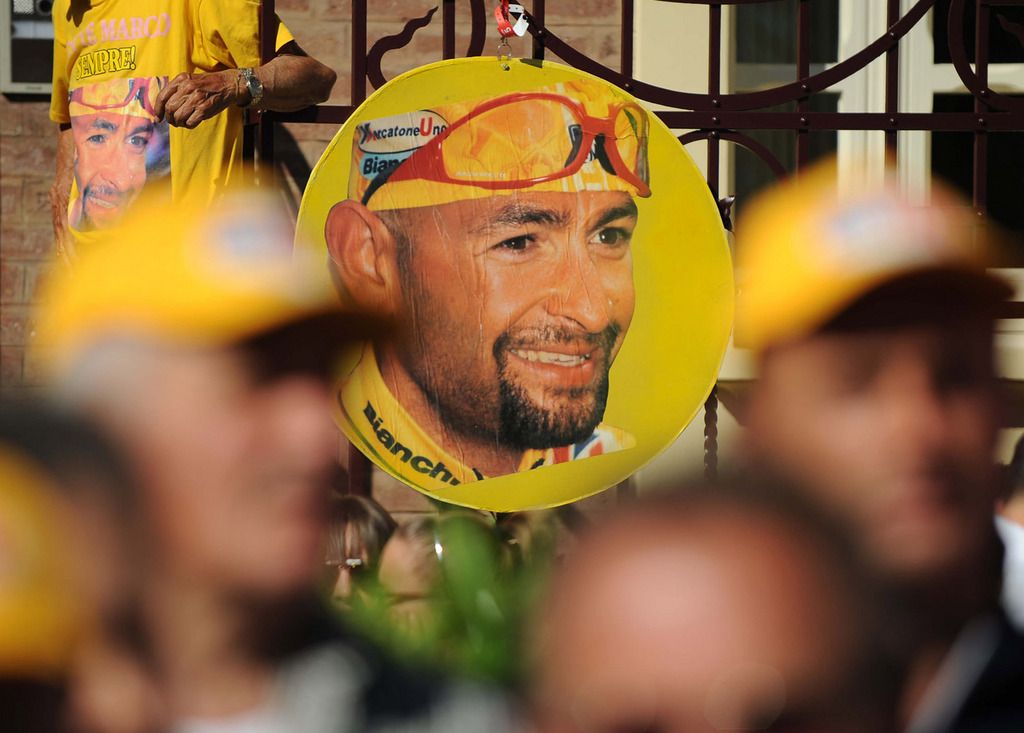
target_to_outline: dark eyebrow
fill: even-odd
[[[94,120],[90,126],[92,128],[98,128],[107,131],[116,131],[118,126],[115,124],[103,118],[98,118]]]
[[[151,123],[145,123],[135,128],[129,132],[128,137],[133,136],[141,132],[147,132],[152,133],[155,128],[155,124]]]
[[[567,212],[517,202],[513,202],[501,208],[481,226],[474,229],[472,233],[477,234],[484,233],[496,227],[507,226],[514,227],[529,224],[537,224],[551,226],[565,226],[569,220],[569,216]]]
[[[622,218],[638,218],[638,210],[631,198],[628,203],[610,208],[601,214],[592,227],[592,229],[598,229],[612,222]]]

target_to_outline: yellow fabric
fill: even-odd
[[[83,351],[104,338],[125,335],[185,346],[214,346],[234,343],[286,323],[341,308],[329,285],[317,286],[314,274],[322,263],[291,253],[291,223],[269,195],[229,193],[212,209],[198,203],[168,207],[158,200],[139,202],[124,224],[98,245],[83,252],[73,271],[58,267],[47,281],[38,318],[36,346],[40,362],[50,379],[58,379]]]
[[[0,630],[0,677],[57,679],[67,671],[75,642],[83,632],[86,624],[85,614],[75,605],[74,590],[68,569],[71,564],[65,552],[66,515],[47,479],[31,462],[16,453],[0,448]]]
[[[852,180],[839,188],[836,165],[830,161],[763,194],[749,205],[737,234],[739,295],[737,300],[735,344],[757,351],[812,333],[861,297],[883,285],[907,275],[937,271],[970,278],[997,298],[1010,295],[1007,283],[985,272],[987,245],[974,231],[976,222],[967,205],[933,184],[931,205],[912,205],[892,181],[874,186],[864,180]]]
[[[55,122],[69,124],[74,114],[89,111],[69,105],[69,95],[78,88],[110,84],[113,79],[154,78],[163,83],[181,73],[204,73],[234,68],[259,66],[258,0],[93,0],[89,9],[77,19],[69,11],[70,0],[57,0],[53,7],[54,33],[54,69],[50,116]],[[208,204],[224,187],[241,179],[241,156],[242,110],[231,108],[191,130],[173,127],[169,129],[171,194],[175,201],[198,201]],[[286,27],[279,23],[275,47],[279,49],[294,39]],[[78,241],[94,241],[98,235],[93,231],[78,231],[72,227]],[[80,194],[76,184],[72,190],[69,215],[74,212]]]
[[[335,417],[339,426],[351,442],[373,458],[377,464],[403,482],[446,501],[452,500],[446,489],[486,478],[482,473],[444,450],[425,432],[394,398],[381,376],[372,346],[365,345],[357,364],[339,381],[335,403]],[[636,445],[635,439],[624,431],[602,424],[595,431],[587,450],[575,456],[571,446],[544,450],[532,449],[525,451],[520,461],[519,472],[628,449]]]
[[[477,113],[478,106],[494,97],[443,105],[364,122],[353,137],[352,166],[349,181],[349,199],[359,201],[380,170],[396,167],[442,131],[473,113],[471,121],[455,129],[443,143],[446,173],[460,183],[425,180],[387,181],[366,203],[371,210],[388,210],[426,206],[505,195],[524,190],[564,192],[595,191],[623,191],[640,196],[636,186],[609,172],[595,159],[588,159],[575,175],[517,188],[499,189],[472,185],[471,180],[519,180],[541,177],[564,168],[572,149],[567,128],[577,122],[568,107],[552,99],[526,99]],[[647,161],[648,113],[607,84],[579,78],[529,91],[551,94],[581,103],[587,115],[602,119],[614,116],[615,132],[625,164],[646,179]]]

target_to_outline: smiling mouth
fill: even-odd
[[[123,202],[124,196],[120,191],[102,188],[100,189],[88,189],[85,193],[85,198],[90,204],[107,209],[117,209]]]
[[[527,362],[538,363],[562,367],[578,367],[592,361],[592,353],[578,354],[572,354],[549,351],[516,348],[511,350],[514,355]]]

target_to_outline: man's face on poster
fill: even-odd
[[[565,446],[586,439],[602,420],[608,393],[609,370],[632,319],[634,304],[631,241],[637,222],[637,208],[629,193],[610,191],[560,193],[524,191],[506,195],[386,213],[389,228],[399,233],[396,249],[408,335],[394,347],[398,359],[450,429],[457,433],[495,435],[502,444],[523,449]]]
[[[72,121],[72,129],[76,148],[75,177],[81,200],[80,222],[74,222],[79,229],[104,228],[117,222],[144,187],[147,177],[147,151],[156,136],[156,124],[149,118],[129,115],[115,109],[75,117]]]

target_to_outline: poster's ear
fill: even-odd
[[[357,306],[366,311],[393,316],[396,304],[395,299],[399,294],[395,254],[396,250],[394,237],[378,216],[358,201],[345,200],[334,205],[327,216],[325,234],[328,251],[340,281]]]

